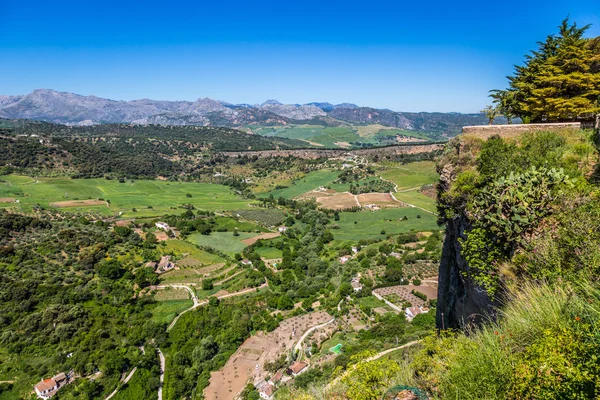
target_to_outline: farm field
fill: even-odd
[[[240,232],[238,236],[233,236],[233,232],[213,232],[209,235],[204,235],[196,233],[189,235],[187,239],[190,242],[202,246],[208,246],[221,251],[227,254],[231,255],[242,252],[247,245],[241,241],[255,237],[258,234],[254,233]]]
[[[341,228],[332,230],[335,240],[353,240],[383,238],[391,234],[397,234],[412,231],[426,231],[439,229],[435,216],[418,209],[405,207],[403,208],[395,208],[383,209],[376,211],[344,212],[340,213],[340,220],[336,224]],[[401,220],[405,215],[408,219],[405,221]],[[417,215],[422,216],[417,219]],[[380,231],[385,231],[384,235]]]
[[[186,255],[185,260],[191,264],[192,260],[198,262],[194,265],[207,265],[226,262],[225,260],[219,256],[197,248],[194,244],[181,240],[166,240],[163,249],[166,253],[173,252],[177,258]]]
[[[103,203],[99,205],[74,204],[67,208],[64,203],[59,203],[61,211],[93,211],[106,215],[112,215],[118,213],[128,217],[144,217],[164,215],[166,213],[180,213],[184,210],[177,208],[184,204],[191,204],[199,209],[211,211],[248,208],[247,201],[232,193],[228,187],[222,185],[207,183],[171,182],[155,180],[139,180],[120,183],[116,180],[95,179],[38,178],[16,175],[8,175],[0,178],[0,198],[11,197],[17,199],[20,203],[0,203],[0,207],[13,207],[29,213],[36,204],[46,207],[51,207],[51,203],[80,200],[91,200],[102,199],[110,201],[110,208]]]
[[[421,193],[417,189],[412,191],[394,193],[394,196],[400,201],[417,206],[433,213],[437,212],[436,200]]]
[[[394,183],[397,185],[397,190],[400,191],[413,188],[419,188],[424,185],[434,183],[439,180],[439,176],[436,171],[434,161],[420,161],[402,165],[403,164],[390,164],[387,169],[377,172],[381,177]]]
[[[367,125],[347,125],[335,127],[324,127],[320,125],[292,125],[272,127],[273,126],[248,126],[247,129],[262,136],[277,137],[295,139],[306,141],[308,144],[330,148],[343,147],[349,147],[351,142],[355,142],[374,144],[386,144],[390,143],[389,137],[394,137],[398,135],[423,140],[431,140],[426,133],[417,131],[409,131],[387,127],[379,124],[369,124]],[[397,142],[393,139],[391,143]]]
[[[178,300],[170,300],[158,301],[157,305],[151,310],[152,316],[152,320],[157,323],[169,323],[182,311],[193,306],[193,301],[190,299],[180,299]]]
[[[282,251],[276,248],[272,247],[259,247],[254,249],[257,254],[261,257],[267,259],[277,259],[282,257]]]
[[[320,186],[327,186],[337,179],[340,173],[340,171],[322,170],[311,172],[301,179],[294,181],[288,188],[275,190],[265,193],[259,194],[260,197],[267,197],[272,194],[275,199],[280,197],[289,198],[287,199],[294,198],[312,190],[316,189]],[[2,195],[1,191],[0,195]]]

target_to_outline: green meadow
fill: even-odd
[[[74,212],[93,211],[106,215],[122,214],[127,217],[147,217],[163,215],[167,213],[180,213],[184,210],[178,207],[184,204],[191,204],[199,209],[211,211],[228,210],[247,208],[248,201],[232,193],[228,187],[222,185],[207,183],[171,182],[156,180],[138,180],[121,183],[117,180],[95,179],[37,178],[16,175],[0,176],[0,198],[10,197],[19,200],[19,203],[0,203],[0,207],[9,208],[13,207],[29,213],[37,205],[51,209],[50,203],[65,201],[95,199],[102,199],[110,201],[109,208],[105,205],[62,207],[61,210]]]
[[[338,177],[340,173],[339,171],[324,170],[312,171],[304,177],[293,182],[289,187],[282,189],[278,189],[258,195],[262,197],[267,197],[272,194],[275,199],[280,197],[289,198],[293,198],[301,195],[309,191],[316,189],[320,186],[324,186],[325,187],[332,184]]]
[[[410,190],[412,191],[401,192],[395,193],[394,196],[400,201],[422,208],[431,212],[436,213],[437,211],[436,200],[423,194],[417,190]]]
[[[361,239],[373,239],[384,238],[391,234],[397,234],[412,231],[427,231],[436,229],[440,229],[437,224],[435,216],[415,208],[403,207],[405,208],[392,208],[375,211],[345,212],[340,213],[340,221],[336,221],[339,228],[332,230],[335,239],[343,241],[348,240],[357,241]],[[406,216],[408,220],[401,220]]]
[[[157,323],[170,323],[180,312],[193,306],[193,302],[190,298],[185,300],[170,300],[160,301],[152,308],[151,312],[152,316],[152,320]]]
[[[398,191],[414,188],[419,188],[424,185],[436,183],[439,179],[439,176],[436,171],[435,164],[433,161],[420,161],[406,164],[390,164],[386,166],[387,168],[378,172],[381,177],[395,183]]]
[[[193,244],[183,240],[168,240],[164,242],[163,252],[168,253],[172,253],[177,256],[181,256],[185,254],[201,263],[201,264],[208,265],[225,262],[225,260],[217,255],[199,249]]]
[[[232,256],[236,253],[241,253],[247,245],[241,241],[258,235],[257,233],[240,232],[238,236],[233,236],[233,232],[213,232],[209,235],[204,235],[197,233],[192,234],[188,236],[187,240],[192,243],[202,246],[207,246],[221,251]]]

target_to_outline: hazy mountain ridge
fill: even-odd
[[[200,98],[195,101],[168,101],[145,99],[121,101],[38,88],[29,94],[12,96],[0,95],[0,117],[33,119],[73,125],[86,125],[104,123],[121,123],[179,125],[203,125],[236,127],[253,124],[262,125],[285,125],[315,120],[319,120],[322,124],[335,126],[340,121],[358,124],[376,124],[410,130],[423,130],[446,134],[456,134],[464,124],[482,124],[486,122],[485,116],[478,114],[442,113],[406,113],[368,107],[360,107],[352,103],[333,104],[326,102],[316,102],[305,104],[283,104],[276,100],[268,100],[259,105],[241,104],[233,104],[208,98]]]

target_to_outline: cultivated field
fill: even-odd
[[[437,299],[437,288],[435,287],[424,284],[419,286],[409,285],[402,285],[375,289],[374,292],[386,298],[391,295],[391,299],[387,299],[398,306],[402,306],[401,301],[409,301],[414,306],[424,306],[427,302],[411,293],[412,290],[420,292],[426,295],[428,299]],[[400,300],[392,301],[395,298]]]
[[[320,206],[327,209],[337,210],[348,209],[353,207],[360,206],[355,196],[349,193],[336,193],[336,194],[325,196],[315,198],[320,205]]]
[[[357,195],[358,202],[363,206],[370,204],[374,204],[380,207],[396,207],[403,206],[402,203],[394,199],[394,197],[388,193],[365,193]]]
[[[357,241],[361,239],[384,238],[391,234],[396,234],[413,231],[427,231],[439,229],[435,216],[415,208],[404,207],[400,208],[390,208],[373,211],[364,210],[359,212],[344,212],[340,213],[340,221],[335,222],[340,228],[332,230],[335,240],[348,240]],[[406,216],[407,220],[402,219]]]
[[[437,212],[436,200],[423,194],[417,190],[410,191],[394,193],[394,196],[400,201],[417,206],[431,212]]]
[[[281,234],[278,232],[269,232],[254,236],[250,238],[242,240],[242,243],[248,246],[253,244],[257,242],[257,241],[261,239],[265,239],[266,240],[275,238],[280,236]]]
[[[268,361],[274,361],[283,353],[289,352],[300,337],[311,327],[329,321],[332,317],[325,312],[315,312],[295,317],[282,321],[277,329],[267,334],[260,332],[246,340],[230,358],[222,369],[211,373],[210,384],[204,391],[204,395],[207,400],[223,400],[235,398],[243,389],[248,381],[257,383],[264,379],[269,373],[264,370],[264,364]]]
[[[257,237],[257,233],[240,232],[238,236],[234,236],[232,232],[213,232],[209,235],[204,235],[197,233],[189,235],[187,239],[190,242],[202,246],[207,246],[221,251],[232,256],[236,253],[241,253],[247,245],[241,241],[252,238]]]
[[[196,208],[209,211],[243,209],[248,207],[248,201],[232,193],[228,186],[206,183],[172,182],[157,180],[139,180],[120,183],[116,180],[96,179],[34,178],[18,175],[8,175],[0,178],[0,197],[16,199],[21,202],[7,204],[21,211],[30,212],[38,204],[44,207],[59,207],[66,211],[92,211],[107,215],[122,213],[122,216],[133,217],[144,217],[164,215],[166,213],[180,213],[185,211],[178,206],[192,203]],[[110,202],[110,208],[106,206],[106,201]]]
[[[434,162],[430,161],[423,161],[404,164],[391,163],[386,165],[387,169],[383,170],[377,173],[383,178],[397,184],[397,190],[400,191],[413,188],[419,188],[424,185],[428,184],[435,183],[439,180],[439,176],[436,171]]]
[[[109,206],[107,202],[102,200],[97,200],[89,199],[87,200],[79,200],[63,201],[50,203],[50,206],[59,208],[70,207],[77,207],[100,206]]]
[[[267,197],[272,194],[275,199],[279,197],[290,198],[294,198],[300,196],[305,193],[323,186],[325,187],[331,184],[335,180],[337,179],[340,173],[339,171],[323,170],[311,172],[304,177],[295,181],[288,187],[284,189],[279,189],[258,195],[262,197]]]

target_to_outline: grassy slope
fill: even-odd
[[[152,316],[152,320],[158,323],[169,323],[182,311],[193,306],[193,302],[190,298],[186,300],[171,300],[159,301],[155,307],[151,310]]]
[[[94,179],[38,178],[37,182],[29,177],[11,175],[0,178],[6,182],[0,183],[0,197],[14,197],[20,200],[20,204],[4,203],[3,207],[17,207],[26,212],[30,212],[35,204],[39,204],[45,207],[49,207],[49,203],[61,201],[78,199],[101,198],[111,201],[110,209],[106,206],[76,207],[60,208],[64,211],[83,211],[92,210],[107,215],[122,212],[124,216],[135,217],[162,215],[166,213],[180,213],[181,209],[170,208],[190,203],[200,209],[213,211],[247,208],[247,201],[233,194],[229,188],[221,185],[204,183],[170,182],[155,180],[140,180],[132,182],[120,183],[116,180]],[[132,208],[136,208],[138,212],[132,212]],[[188,192],[193,197],[187,197]]]

